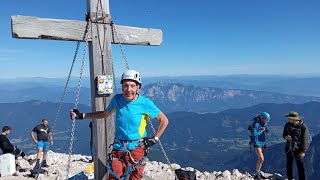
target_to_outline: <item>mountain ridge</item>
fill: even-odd
[[[293,76],[281,75],[242,75],[213,75],[191,76],[170,76],[148,77],[143,77],[143,83],[144,85],[160,81],[164,82],[177,83],[181,83],[187,85],[193,84],[193,85],[201,87],[213,87],[227,89],[244,89],[260,91],[262,90],[270,92],[274,92],[287,94],[294,95],[301,95],[320,96],[320,79],[319,75],[303,75],[299,76],[297,75]],[[22,78],[0,79],[0,87],[13,87],[18,88],[21,84],[23,87],[28,86],[36,86],[40,84],[44,84],[52,86],[61,86],[61,90],[67,78],[61,78],[28,77]],[[90,87],[90,81],[89,77],[83,77],[83,83],[82,83],[84,87]],[[76,87],[78,79],[77,77],[71,77],[70,87]],[[119,78],[116,78],[116,82],[120,82]],[[119,84],[116,86],[120,87]],[[302,88],[307,87],[309,88]]]
[[[163,111],[167,112],[182,111],[205,112],[215,112],[224,110],[229,109],[238,108],[242,108],[251,106],[262,103],[275,103],[279,104],[288,103],[296,103],[298,104],[310,101],[320,101],[320,97],[304,96],[296,96],[270,92],[262,91],[257,91],[238,89],[225,89],[210,87],[199,87],[192,85],[185,85],[178,83],[169,83],[159,82],[146,85],[141,92],[144,96],[148,97],[156,103]]]
[[[216,112],[228,109],[248,107],[265,102],[282,104],[283,103],[296,103],[298,104],[310,101],[316,101],[320,102],[320,97],[310,96],[299,96],[263,91],[257,91],[241,89],[226,89],[210,87],[202,87],[191,85],[186,85],[178,83],[171,83],[160,82],[144,85],[141,90],[140,93],[153,100],[158,107],[163,111],[167,113],[169,112],[182,111],[207,112]],[[23,89],[18,89],[12,88],[0,89],[0,102],[21,102],[33,99],[46,100],[52,102],[60,102],[63,88],[54,86],[55,87],[38,86],[36,87],[26,87]],[[89,88],[83,87],[80,94],[80,103],[91,106],[91,94]],[[73,103],[75,99],[75,88],[70,87],[68,90],[64,99],[66,103]]]

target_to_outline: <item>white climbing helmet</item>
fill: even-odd
[[[139,83],[141,89],[141,77],[139,73],[140,72],[138,72],[134,70],[128,70],[122,74],[121,80],[121,84],[122,84],[124,80],[132,80],[137,82],[138,83]]]

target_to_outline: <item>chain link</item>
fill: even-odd
[[[159,138],[158,142],[161,150],[164,155],[167,162],[170,166],[171,168],[171,163],[167,155],[161,142]],[[156,131],[154,127],[152,122],[151,121],[150,117],[148,115],[148,121],[152,129],[154,134],[156,133]]]
[[[117,30],[113,22],[111,24],[112,36],[114,39],[114,35],[115,35],[119,42],[119,44],[120,50],[125,61],[126,65],[126,70],[129,70],[130,69],[129,64],[127,60],[127,58],[121,43],[120,40],[119,36],[118,35]]]
[[[70,69],[64,89],[62,97],[61,97],[58,109],[56,115],[53,125],[52,132],[54,132],[56,125],[56,123],[59,118],[61,109],[64,102],[64,100],[67,90],[70,80],[74,65],[74,63],[75,63],[78,52],[80,45],[81,42],[79,41],[78,40],[75,52],[72,63]]]
[[[117,87],[116,82],[115,73],[113,60],[112,58],[112,68],[113,78],[114,88],[115,90],[115,94],[117,94]]]
[[[175,169],[173,168],[169,159],[161,142],[159,138],[158,143],[163,154],[167,162],[168,163],[170,168],[173,172],[175,172]],[[151,127],[151,130],[152,128],[154,135],[156,132],[156,131],[150,118],[150,116],[148,116],[148,121]],[[178,179],[177,175],[174,173],[176,178],[177,179]]]
[[[87,33],[89,29],[89,24],[90,26],[91,22],[89,19],[87,26],[87,28],[85,34],[86,34],[84,50],[83,51],[82,62],[81,66],[79,79],[76,94],[76,96],[74,108],[77,109],[79,101],[79,98],[81,86],[82,78],[84,67],[85,60],[86,56],[86,51],[88,46],[88,42]],[[68,161],[67,170],[66,179],[70,178],[69,177],[69,174],[71,166],[71,158],[73,147],[74,140],[75,128],[75,120],[72,121],[72,126],[70,142],[69,152],[68,157]]]

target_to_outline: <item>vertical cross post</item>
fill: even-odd
[[[87,10],[89,17],[92,21],[96,21],[92,23],[91,31],[88,32],[91,33],[92,40],[89,44],[90,68],[92,111],[103,111],[109,103],[111,99],[111,96],[104,97],[102,98],[97,96],[96,86],[97,88],[96,80],[96,76],[105,74],[112,75],[111,43],[111,28],[110,24],[105,24],[110,18],[109,4],[109,0],[105,0],[101,1],[97,0],[87,0]],[[93,128],[94,159],[95,167],[94,171],[95,175],[95,179],[107,179],[107,169],[106,167],[107,155],[110,151],[107,146],[112,143],[114,139],[114,122],[113,115],[107,118],[102,120],[93,120]],[[97,21],[97,18],[102,17],[103,19]]]

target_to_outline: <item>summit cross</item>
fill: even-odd
[[[91,99],[92,111],[103,111],[113,97],[110,95],[102,97],[97,94],[96,87],[96,79],[98,75],[106,74],[113,75],[111,52],[111,44],[119,44],[155,46],[160,45],[162,41],[162,31],[158,29],[142,28],[118,25],[114,25],[116,30],[117,36],[112,31],[110,10],[109,9],[109,0],[87,0],[87,21],[40,18],[27,16],[12,16],[11,20],[12,24],[12,37],[22,39],[42,39],[53,40],[76,41],[85,41],[84,36],[87,26],[89,20],[90,26],[87,36],[89,47],[90,75],[91,87]],[[94,171],[95,179],[108,179],[106,164],[107,158],[107,154],[112,150],[107,146],[114,142],[114,117],[112,116],[102,120],[97,121],[93,120],[92,131],[93,129],[94,159]]]

